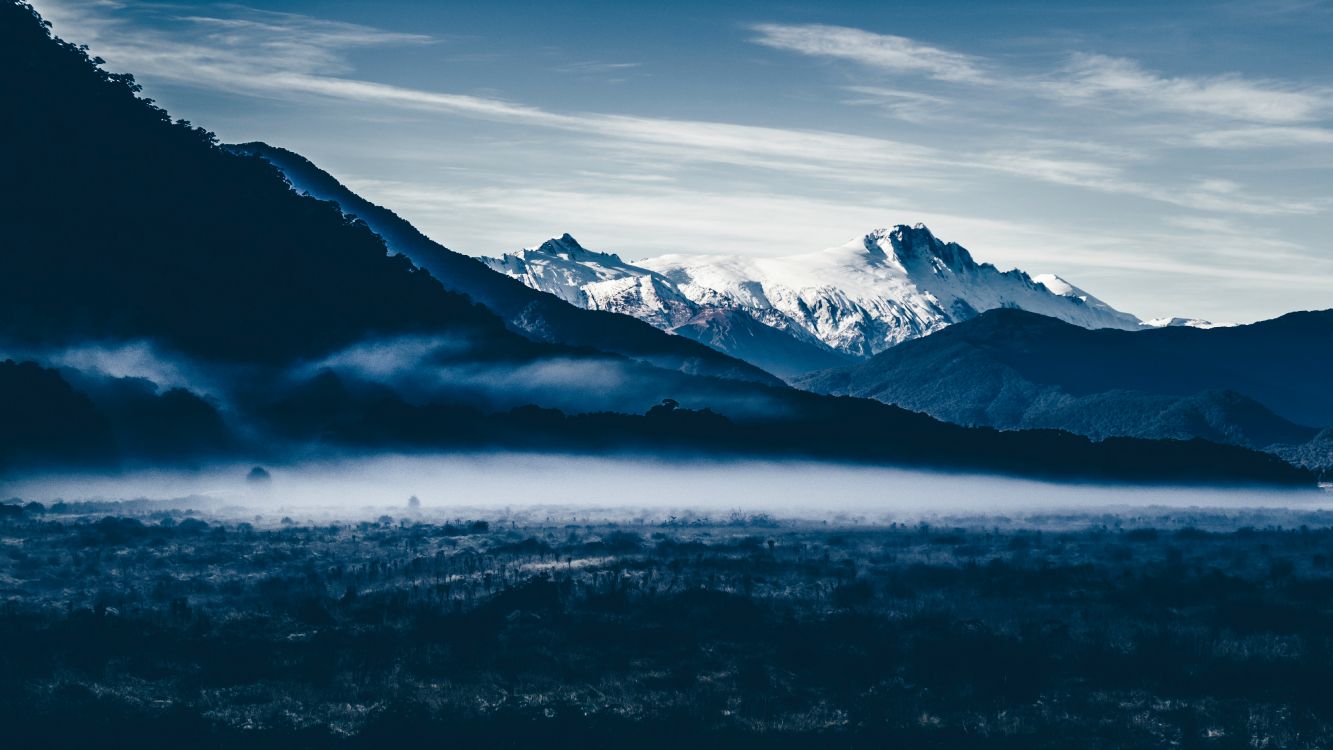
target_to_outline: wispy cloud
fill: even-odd
[[[1150,72],[1135,61],[1101,55],[1077,54],[1067,69],[1043,86],[1046,92],[1068,103],[1084,103],[1108,101],[1167,111],[1208,115],[1220,118],[1263,123],[1297,123],[1309,121],[1328,113],[1333,103],[1331,91],[1302,87],[1281,81],[1250,79],[1234,74],[1205,77],[1167,77]]]
[[[1333,16],[1333,0],[1232,0],[1222,5],[1228,11],[1243,17],[1284,17],[1296,20],[1321,19]]]
[[[642,67],[642,63],[636,62],[608,62],[588,60],[581,60],[559,65],[552,69],[559,72],[583,75],[589,75],[609,73],[621,73]]]
[[[918,74],[941,81],[982,82],[987,79],[980,60],[972,56],[932,46],[901,36],[874,33],[854,28],[816,24],[792,25],[765,23],[749,27],[757,35],[751,40],[756,44],[812,56],[849,60],[878,69],[897,73]]]
[[[876,107],[892,118],[915,123],[927,122],[940,119],[944,111],[953,103],[949,98],[919,92],[880,86],[853,85],[843,87],[843,90],[855,95],[844,100],[844,104]]]
[[[1223,149],[1250,148],[1273,148],[1327,145],[1333,145],[1333,129],[1318,127],[1245,127],[1231,129],[1211,130],[1195,133],[1192,139],[1193,144],[1205,147]]]
[[[777,171],[846,184],[883,184],[890,173],[895,187],[945,187],[963,172],[978,170],[1070,187],[1138,197],[1201,210],[1264,215],[1308,214],[1322,209],[1322,205],[1306,201],[1290,202],[1246,194],[1240,187],[1223,192],[1186,184],[1157,186],[1126,178],[1117,165],[1024,150],[952,151],[891,139],[827,131],[599,113],[561,113],[492,97],[434,91],[315,73],[348,45],[422,43],[426,38],[314,20],[299,16],[264,14],[262,22],[208,23],[193,15],[191,24],[229,29],[222,39],[213,33],[184,41],[154,32],[118,33],[115,24],[104,24],[98,32],[98,52],[131,70],[174,81],[278,98],[306,95],[393,108],[415,109],[563,131],[592,139],[598,149],[656,160],[681,160]],[[260,54],[276,45],[285,55]],[[912,92],[896,92],[910,101]],[[274,41],[300,38],[303,42]]]
[[[178,75],[188,75],[186,70],[197,67],[223,66],[234,72],[301,72],[326,75],[349,72],[346,51],[357,48],[396,46],[420,46],[438,41],[430,35],[389,31],[370,26],[234,5],[224,6],[232,15],[181,14],[182,6],[174,4],[138,3],[133,10],[176,25],[175,35],[129,24],[122,11],[129,10],[123,3],[71,3],[60,0],[37,0],[33,5],[57,26],[57,33],[75,34],[82,42],[107,45],[109,53],[152,66],[154,70],[168,67],[173,59],[181,69]]]
[[[1164,186],[1135,180],[1126,176],[1120,168],[1105,163],[1053,158],[1019,151],[990,153],[984,163],[987,168],[1053,183],[1094,190],[1105,193],[1125,195],[1196,210],[1263,216],[1288,216],[1317,214],[1333,206],[1333,199],[1323,197],[1301,200],[1279,199],[1247,191],[1239,184],[1229,180],[1205,178]]]
[[[1259,123],[1304,123],[1329,114],[1333,107],[1333,90],[1270,79],[1250,79],[1235,73],[1204,77],[1166,76],[1150,71],[1134,60],[1097,54],[1074,53],[1065,67],[1039,75],[1010,69],[983,57],[932,46],[904,37],[839,26],[760,24],[751,27],[758,34],[751,41],[759,45],[809,56],[847,60],[873,70],[904,74],[920,74],[936,80],[980,85],[1015,92],[1037,92],[1067,105],[1106,105],[1201,115]],[[862,87],[868,94],[876,88]]]
[[[344,68],[339,52],[350,48],[395,45],[413,45],[434,43],[435,39],[429,35],[388,31],[370,26],[316,18],[292,13],[283,13],[247,8],[248,17],[220,17],[197,15],[176,16],[176,20],[195,25],[212,42],[221,46],[253,50],[257,48],[279,56],[283,65],[302,64],[307,67],[320,66],[334,66]]]

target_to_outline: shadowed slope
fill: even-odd
[[[273,363],[318,354],[377,333],[447,331],[494,340],[506,334],[499,320],[463,296],[449,293],[403,258],[386,255],[383,243],[363,224],[344,218],[336,206],[293,194],[277,170],[260,159],[239,157],[215,146],[211,134],[178,121],[137,94],[132,78],[101,71],[75,46],[51,39],[23,5],[0,4],[0,90],[8,103],[0,125],[5,200],[0,202],[5,251],[0,259],[0,335],[41,346],[80,340],[151,338],[179,351],[210,359]]]
[[[236,153],[258,156],[278,167],[297,190],[314,197],[336,202],[344,212],[365,222],[384,239],[391,251],[403,255],[441,281],[450,290],[468,295],[499,315],[512,329],[538,341],[561,343],[620,354],[662,367],[694,373],[775,384],[779,381],[758,368],[686,339],[672,336],[634,318],[607,312],[584,310],[493,271],[474,258],[454,252],[430,239],[395,213],[361,198],[308,160],[288,150],[256,142],[225,147]]]
[[[1310,440],[1318,427],[1333,424],[1333,390],[1327,386],[1333,367],[1333,311],[1293,313],[1251,325],[1209,329],[1177,327],[1135,332],[1083,329],[1057,320],[1017,310],[996,310],[918,340],[905,343],[854,367],[812,375],[798,383],[813,391],[876,398],[958,423],[1011,428],[1045,427],[1065,429],[1092,436],[1199,437],[1257,447]]]

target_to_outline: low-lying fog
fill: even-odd
[[[1090,510],[1131,507],[1267,508],[1282,507],[1311,510],[1333,507],[1333,492],[1132,486],[1052,483],[990,476],[927,473],[912,470],[806,462],[718,461],[668,461],[502,453],[364,458],[267,467],[271,481],[248,481],[249,465],[234,465],[195,471],[143,471],[114,474],[64,474],[0,481],[0,496],[45,502],[94,500],[181,499],[183,504],[272,512],[286,508],[324,515],[359,515],[369,510],[406,507],[409,496],[418,497],[423,512],[441,513],[549,506],[586,509],[641,509],[655,515],[684,514],[768,513],[785,518],[826,518],[846,514],[870,521],[939,512],[989,514],[1060,510]]]

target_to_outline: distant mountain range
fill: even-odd
[[[580,452],[802,457],[1107,480],[1313,484],[1313,475],[1260,452],[1212,443],[1114,438],[1099,442],[1057,431],[1006,432],[953,425],[874,400],[821,395],[793,389],[752,365],[617,313],[585,310],[505,277],[431,242],[395,216],[357,197],[295,155],[255,144],[230,148],[141,98],[131,77],[105,72],[82,48],[54,39],[29,5],[0,0],[0,93],[9,104],[0,127],[0,339],[0,472],[20,472],[41,465],[179,464],[226,457],[271,460],[337,451],[493,449]],[[771,335],[724,310],[712,318],[683,321],[713,336],[738,341]],[[1114,315],[1090,302],[1043,292],[1027,277],[1012,272],[994,285],[1093,315]],[[941,279],[980,273],[960,249],[916,248],[952,268]],[[992,298],[946,294],[944,282],[931,293],[957,315]],[[663,265],[658,272],[679,289],[693,288],[682,270]],[[838,351],[806,327],[792,323],[788,332]],[[865,341],[893,338],[867,323]]]
[[[569,235],[485,262],[497,271],[584,308],[620,312],[705,343],[785,377],[868,357],[908,340],[919,338],[997,307],[1025,309],[1088,328],[1140,329],[1147,325],[1054,275],[1031,276],[1019,270],[1001,271],[991,264],[977,263],[963,246],[938,240],[925,226],[899,226],[870,233],[841,246],[809,254],[778,258],[670,255],[627,263],[615,254],[588,251]]]
[[[1199,438],[1262,449],[1288,456],[1302,454],[1304,464],[1333,467],[1333,454],[1299,450],[1333,422],[1333,311],[1301,312],[1254,324],[1206,329],[1172,326],[1146,331],[1089,330],[1047,317],[1017,310],[995,310],[918,340],[904,343],[855,366],[814,374],[797,380],[798,385],[818,392],[874,398],[960,424],[1012,429],[1060,429],[1099,439],[1114,435],[1182,439]]]

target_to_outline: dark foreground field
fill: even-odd
[[[79,746],[193,747],[600,746],[1081,747],[1325,748],[1333,738],[1333,514],[1278,511],[1212,513],[1164,510],[1021,518],[944,518],[887,525],[780,522],[763,517],[622,519],[617,525],[565,512],[454,521],[413,510],[360,522],[207,514],[141,504],[8,508],[0,526],[0,718],[8,747]]]

